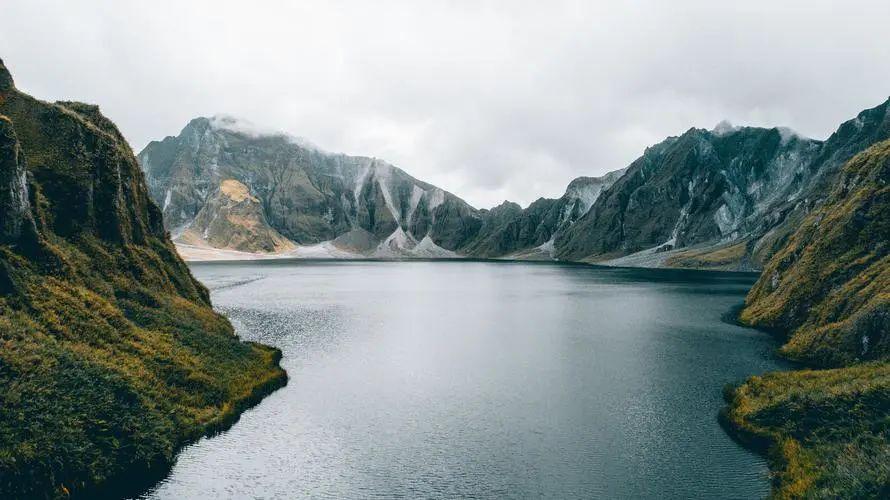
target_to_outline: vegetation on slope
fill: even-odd
[[[775,373],[751,378],[738,388],[727,392],[728,407],[722,421],[742,440],[768,453],[775,470],[774,496],[781,498],[890,498],[890,327],[890,140],[877,144],[850,160],[842,171],[827,203],[809,215],[780,251],[769,261],[761,278],[749,294],[741,321],[787,336],[782,352],[791,358],[824,369]]]
[[[0,344],[0,498],[51,498],[121,492],[169,465],[177,449],[188,441],[231,423],[243,409],[286,381],[277,350],[238,340],[227,320],[212,311],[207,290],[194,279],[174,249],[162,225],[160,211],[149,199],[136,159],[116,128],[92,106],[76,103],[46,103],[17,92],[5,67],[0,63]]]
[[[763,278],[753,288],[741,317],[744,322],[762,328],[793,333],[782,352],[795,359],[821,366],[842,366],[861,359],[884,359],[890,354],[890,263],[890,140],[874,146],[851,160],[838,178],[831,202],[809,216],[783,249],[777,253],[764,269]]]

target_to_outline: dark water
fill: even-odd
[[[760,498],[768,493],[765,460],[742,449],[723,433],[716,420],[723,384],[781,366],[771,355],[773,344],[764,334],[721,322],[721,315],[743,300],[753,276],[697,272],[616,269],[546,264],[462,262],[269,262],[263,263],[193,265],[194,274],[212,289],[215,306],[230,317],[242,337],[281,347],[291,383],[251,410],[228,432],[185,448],[171,474],[146,497],[170,499],[191,498]]]

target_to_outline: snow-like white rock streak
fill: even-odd
[[[429,210],[431,214],[438,206],[444,203],[445,197],[445,192],[439,188],[435,188],[432,193],[430,197],[429,206]]]
[[[417,184],[413,185],[412,194],[409,203],[409,209],[406,215],[405,220],[405,224],[410,225],[414,214],[422,198],[426,191],[421,188]]]
[[[400,212],[395,206],[390,188],[392,180],[393,167],[387,164],[375,163],[375,167],[374,174],[383,195],[385,203],[395,221],[401,221]]]
[[[656,250],[661,249],[671,249],[676,247],[678,238],[681,230],[686,225],[690,209],[694,199],[693,194],[696,182],[693,178],[688,185],[689,201],[681,208],[680,213],[674,227],[670,238],[662,244],[655,247]]]
[[[546,242],[536,247],[536,251],[537,250],[547,255],[548,255],[552,258],[554,257],[555,243],[555,237],[556,236],[552,237]]]
[[[363,167],[361,174],[357,177],[356,182],[354,188],[354,199],[357,205],[359,201],[362,189],[372,169],[373,163],[372,159],[368,164]]]
[[[416,246],[417,242],[399,226],[395,231],[382,242],[378,246],[374,251],[373,256],[378,257],[397,257],[401,256]]]
[[[459,258],[460,256],[456,253],[435,244],[429,235],[427,235],[419,242],[411,252],[411,256],[422,258]]]

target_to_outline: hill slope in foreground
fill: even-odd
[[[114,125],[93,106],[71,102],[44,103],[16,90],[6,67],[0,61],[0,345],[0,498],[51,498],[121,492],[138,484],[137,477],[150,477],[170,464],[176,450],[188,441],[233,422],[243,409],[286,381],[276,349],[239,341],[227,319],[212,311],[207,290],[193,278],[164,231],[160,211],[149,198],[142,174],[131,150]]]
[[[774,373],[750,379],[738,388],[726,392],[730,405],[721,419],[737,437],[767,453],[775,470],[774,495],[781,498],[890,498],[890,141],[883,141],[856,156],[845,165],[825,205],[809,214],[784,247],[772,257],[750,295],[740,317],[743,322],[785,336],[782,354],[818,369]]]

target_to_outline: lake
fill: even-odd
[[[770,491],[765,460],[734,443],[717,423],[724,384],[786,366],[774,357],[775,342],[765,334],[728,323],[721,318],[743,301],[755,275],[694,271],[626,269],[544,263],[449,261],[372,262],[358,261],[266,261],[262,262],[192,264],[193,274],[211,289],[215,307],[230,318],[240,336],[281,348],[290,383],[247,412],[229,431],[184,448],[169,476],[144,495],[144,499],[222,498],[763,498]]]

